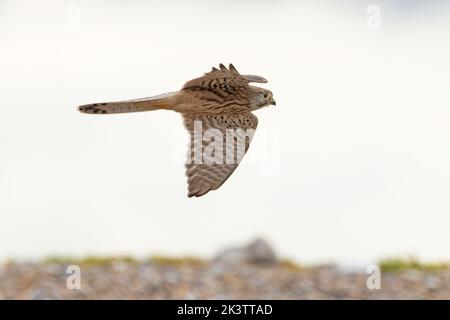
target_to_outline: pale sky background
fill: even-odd
[[[36,258],[52,255],[121,254],[142,256],[154,254],[211,256],[223,247],[242,244],[260,235],[270,241],[280,255],[304,263],[336,262],[349,265],[369,263],[386,256],[414,255],[427,260],[450,260],[450,96],[449,92],[450,56],[450,6],[437,1],[425,3],[398,1],[392,3],[359,1],[340,2],[248,1],[149,2],[138,1],[51,1],[0,1],[0,258]],[[232,63],[243,73],[255,73],[270,80],[266,87],[272,89],[278,105],[258,111],[259,125],[253,144],[237,171],[220,189],[198,199],[188,199],[183,164],[174,160],[183,145],[178,138],[183,131],[180,115],[163,111],[99,117],[79,114],[75,107],[81,104],[143,97],[176,90],[186,81],[200,75],[221,62]],[[381,30],[371,30],[366,25],[368,5],[379,5],[381,16]]]

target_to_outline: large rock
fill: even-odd
[[[272,248],[265,240],[259,238],[246,245],[242,247],[230,248],[223,251],[218,254],[213,261],[215,263],[219,263],[229,265],[236,265],[244,263],[270,265],[276,264],[277,262],[276,254]]]

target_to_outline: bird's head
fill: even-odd
[[[250,86],[252,93],[250,96],[250,105],[252,109],[253,110],[254,110],[267,106],[272,105],[276,105],[276,103],[273,97],[273,95],[271,91],[266,89],[254,86]]]

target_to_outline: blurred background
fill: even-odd
[[[303,1],[127,1],[0,1],[0,259],[35,259],[49,256],[122,255],[141,257],[156,254],[210,257],[225,246],[246,243],[257,236],[269,240],[279,255],[306,264],[336,263],[350,268],[367,265],[387,256],[412,255],[427,261],[450,261],[450,212],[449,81],[450,31],[449,4],[443,1]],[[76,105],[144,97],[179,89],[185,81],[199,76],[220,63],[233,63],[241,73],[259,74],[270,81],[264,86],[273,91],[278,106],[257,111],[259,125],[252,147],[233,176],[218,190],[198,199],[188,199],[183,165],[186,137],[179,114],[161,111],[100,117],[78,114]]]

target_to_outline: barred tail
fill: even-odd
[[[78,110],[83,113],[94,114],[103,114],[124,113],[133,112],[148,111],[162,109],[173,109],[175,102],[175,93],[167,93],[165,94],[146,98],[122,101],[112,102],[98,103],[83,105],[78,107]]]

